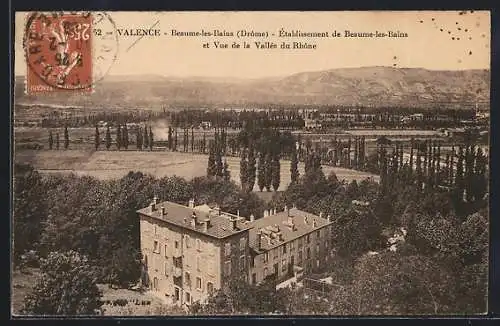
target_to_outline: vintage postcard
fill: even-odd
[[[12,315],[17,317],[67,315],[137,316],[196,315],[389,315],[477,315],[487,313],[489,227],[490,11],[226,12],[17,12],[15,16],[15,99],[13,109]]]

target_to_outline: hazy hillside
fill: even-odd
[[[384,67],[367,67],[365,68],[349,68],[324,71],[298,73],[287,77],[256,80],[233,79],[229,80],[204,78],[173,78],[153,75],[141,76],[109,76],[97,85],[94,94],[83,97],[70,94],[54,94],[43,96],[43,100],[24,95],[24,78],[16,78],[16,99],[17,103],[57,104],[100,107],[98,106],[143,107],[165,105],[209,105],[224,104],[229,105],[277,103],[290,104],[338,104],[385,105],[389,106],[398,105],[427,106],[431,103],[441,102],[472,103],[489,101],[490,72],[486,70],[448,71],[436,71],[409,68],[403,69]]]

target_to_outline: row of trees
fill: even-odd
[[[49,145],[49,149],[51,150],[55,147],[58,151],[60,148],[60,138],[59,133],[56,133],[55,138],[55,140],[51,129],[49,132],[49,137],[48,141]],[[66,127],[65,125],[63,134],[64,140],[64,149],[68,149],[70,141],[69,140],[69,134],[67,126]]]
[[[144,128],[138,127],[135,130],[135,142],[137,150],[147,149],[152,150],[154,143],[154,135],[152,131],[151,127],[149,127],[149,133],[147,125]],[[115,144],[118,150],[122,149],[120,148],[128,149],[130,144],[129,136],[129,132],[126,124],[122,125],[118,124],[115,135]],[[110,149],[112,144],[112,139],[110,127],[108,126],[106,130],[105,139],[104,137],[106,151]],[[99,129],[96,125],[95,130],[95,138],[94,142],[95,146],[95,151],[99,149],[101,142],[101,138]]]

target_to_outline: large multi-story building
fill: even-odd
[[[329,219],[304,212],[294,208],[268,212],[260,219],[254,219],[252,215],[247,219],[233,214],[222,212],[217,207],[212,208],[207,205],[195,206],[192,199],[187,206],[169,202],[157,203],[156,197],[151,205],[138,211],[140,219],[141,247],[144,268],[143,283],[151,291],[169,302],[179,305],[188,305],[196,301],[204,301],[214,290],[223,288],[236,278],[241,281],[257,284],[269,275],[274,275],[278,281],[296,282],[302,274],[322,269],[327,265],[331,250],[330,234],[331,226]]]

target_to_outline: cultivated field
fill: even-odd
[[[15,162],[31,164],[42,173],[74,173],[78,175],[89,175],[101,179],[108,179],[119,178],[125,175],[130,171],[139,171],[161,177],[174,175],[188,179],[206,175],[208,155],[162,151],[94,151],[72,150],[17,150],[15,154]],[[327,176],[331,172],[335,172],[338,178],[348,181],[354,180],[360,181],[371,176],[378,181],[378,176],[363,172],[343,168],[324,166],[323,170]],[[281,160],[281,177],[280,190],[284,190],[290,181],[290,161]],[[232,179],[239,184],[239,157],[227,157]],[[299,172],[304,173],[303,164],[299,164]]]

